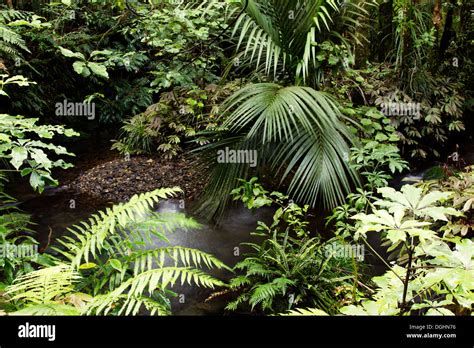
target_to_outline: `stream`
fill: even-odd
[[[36,225],[32,227],[37,233],[36,238],[40,244],[40,252],[66,232],[67,228],[113,203],[85,193],[78,193],[68,185],[57,187],[49,187],[40,195],[34,193],[24,179],[13,183],[13,187],[8,192],[18,199],[20,209],[32,215],[32,220]],[[195,230],[188,230],[178,229],[174,233],[166,235],[172,245],[176,245],[195,248],[213,255],[232,268],[249,250],[239,244],[251,241],[255,241],[250,234],[257,227],[257,221],[270,222],[273,215],[273,209],[265,208],[252,212],[240,205],[228,208],[223,219],[224,223],[218,226],[197,220],[202,224],[202,228]],[[209,301],[205,301],[214,291],[193,286],[175,286],[172,290],[179,295],[171,300],[172,312],[176,315],[223,315],[226,302],[225,297],[217,297]],[[182,204],[176,200],[160,201],[157,212],[180,212],[192,217],[191,208],[195,201],[185,201],[185,208],[181,208]],[[382,274],[386,267],[368,254],[366,260],[371,266],[373,274]],[[408,175],[401,176],[391,181],[391,186],[398,188],[403,184],[403,178],[408,176],[419,178],[423,175],[422,170]],[[227,281],[232,275],[229,271],[214,270],[210,274]],[[471,143],[464,158],[467,165],[474,163],[474,151]],[[81,156],[80,161],[87,161],[90,154]],[[381,241],[374,240],[370,243],[379,246]],[[240,247],[239,255],[234,254],[236,247]],[[97,158],[95,158],[91,165],[97,165]],[[106,157],[98,161],[108,161]],[[72,175],[82,175],[81,172]],[[378,251],[382,249],[375,247]]]
[[[257,240],[249,234],[256,229],[257,221],[270,222],[273,215],[273,210],[269,208],[263,208],[253,212],[243,207],[229,207],[224,216],[225,224],[217,226],[195,219],[201,224],[201,228],[194,230],[177,229],[172,233],[166,235],[172,245],[195,248],[213,255],[230,267],[234,266],[250,249],[239,244]],[[40,250],[44,250],[45,246],[52,243],[66,232],[67,228],[81,221],[109,204],[87,195],[76,193],[63,187],[46,189],[44,193],[31,198],[29,194],[25,196],[15,196],[21,201],[26,198],[19,206],[24,212],[31,214],[35,225],[33,229],[37,231],[36,238],[40,244]],[[176,285],[170,289],[179,295],[171,299],[172,311],[174,315],[219,315],[224,314],[225,298],[217,298],[208,302],[204,301],[215,291],[188,285],[182,286]],[[159,203],[156,211],[166,213],[179,212],[191,217],[190,208],[194,202],[185,202],[185,208],[180,208],[184,205],[179,200],[166,200]],[[232,277],[232,273],[225,270],[213,270],[209,273],[222,280],[228,280]],[[164,246],[163,242],[157,240],[151,247]],[[235,248],[239,248],[237,254]]]

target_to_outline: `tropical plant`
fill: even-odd
[[[4,288],[6,284],[10,284],[15,278],[32,271],[34,262],[40,265],[43,261],[38,252],[38,243],[33,237],[34,232],[31,228],[30,216],[21,212],[15,199],[5,192],[4,184],[7,180],[6,172],[18,172],[23,176],[30,175],[30,185],[41,193],[47,184],[57,185],[57,181],[51,177],[51,170],[57,167],[66,168],[73,166],[61,159],[51,160],[51,151],[56,155],[73,155],[64,148],[45,141],[48,139],[52,139],[54,135],[64,135],[70,137],[78,134],[61,126],[45,125],[36,125],[38,119],[29,119],[19,116],[15,117],[7,114],[0,114],[0,157],[3,166],[0,171],[0,290]],[[10,76],[6,75],[0,75],[0,96],[10,98],[4,88],[9,85],[28,86],[33,83],[21,75]],[[15,170],[9,169],[10,164]]]
[[[109,51],[92,51],[88,60],[81,52],[73,52],[63,47],[59,46],[59,49],[62,55],[68,58],[73,58],[77,59],[73,64],[74,71],[84,77],[88,77],[92,74],[105,79],[108,79],[109,77],[106,66],[103,64],[103,60],[113,52]]]
[[[341,313],[353,315],[386,315],[423,313],[421,314],[447,315],[471,311],[474,300],[474,288],[472,262],[474,258],[472,240],[455,237],[439,236],[435,230],[436,226],[448,221],[449,216],[459,216],[463,214],[452,207],[444,207],[439,204],[449,199],[452,194],[448,192],[432,191],[425,195],[420,188],[405,184],[399,192],[389,187],[378,189],[383,198],[373,204],[379,208],[373,208],[371,214],[360,213],[352,217],[360,223],[354,236],[355,240],[365,240],[368,232],[379,232],[389,246],[388,250],[396,257],[394,266],[382,259],[389,269],[383,276],[372,278],[377,287],[375,292],[361,301],[359,305],[350,305],[341,309]]]
[[[204,153],[203,157],[213,169],[211,178],[206,190],[204,209],[215,213],[217,209],[222,209],[222,203],[226,200],[225,195],[234,187],[239,177],[248,177],[253,169],[246,163],[215,163],[218,150],[228,147],[237,151],[258,151],[259,169],[267,165],[281,176],[281,183],[291,176],[289,192],[296,200],[308,203],[314,206],[319,199],[325,207],[334,206],[343,199],[345,193],[349,192],[351,184],[358,181],[357,173],[350,168],[344,157],[348,152],[352,136],[341,120],[341,115],[335,102],[327,95],[316,91],[308,87],[285,87],[271,83],[250,84],[237,92],[225,102],[223,107],[226,118],[222,128],[226,130],[222,135],[223,140],[203,147]]]
[[[166,199],[181,191],[177,188],[159,189],[152,192],[134,196],[128,203],[119,204],[93,215],[88,222],[84,222],[69,229],[69,234],[58,240],[58,246],[52,247],[56,254],[51,256],[53,265],[20,277],[6,292],[19,311],[12,314],[50,314],[59,312],[64,315],[75,314],[93,314],[136,315],[145,309],[151,314],[165,315],[171,312],[171,303],[168,297],[177,295],[169,289],[179,282],[211,288],[225,285],[199,268],[227,268],[224,264],[209,254],[194,249],[176,246],[146,247],[158,241],[169,243],[165,235],[177,228],[195,228],[200,227],[196,222],[180,214],[159,214],[149,211],[160,198]]]
[[[21,212],[16,205],[16,199],[4,192],[4,184],[7,180],[5,174],[0,172],[0,291],[7,285],[11,283],[17,276],[27,273],[33,270],[32,264],[37,260],[38,243],[33,237],[34,232],[31,227],[30,215]]]
[[[0,74],[1,81],[0,82],[0,96],[4,96],[9,97],[8,93],[5,91],[5,87],[9,85],[15,85],[23,87],[24,86],[28,86],[35,83],[30,81],[26,78],[23,76],[19,75],[11,76],[11,77],[7,74]]]
[[[423,80],[424,71],[428,66],[436,39],[435,36],[435,29],[431,15],[432,11],[428,2],[413,3],[406,0],[394,0],[393,5],[394,45],[393,58],[399,80],[398,86],[403,90],[410,91],[417,93],[425,88]]]
[[[49,150],[53,152],[57,155],[74,155],[66,151],[64,147],[55,145],[38,140],[33,140],[32,135],[45,139],[50,139],[56,134],[61,134],[67,137],[77,136],[79,134],[62,126],[46,125],[37,125],[38,119],[30,119],[19,116],[15,117],[7,114],[0,114],[0,157],[7,159],[16,171],[20,171],[22,176],[30,175],[30,183],[33,188],[41,193],[47,184],[58,185],[57,181],[51,177],[51,169],[56,167],[67,168],[73,166],[61,159],[54,161],[50,159],[44,150]]]
[[[327,227],[334,223],[335,233],[342,237],[353,236],[357,228],[349,218],[360,212],[368,212],[377,194],[376,189],[387,186],[394,175],[408,169],[408,163],[402,159],[397,144],[399,139],[394,127],[390,125],[390,121],[379,111],[374,108],[364,107],[354,108],[350,107],[342,110],[349,116],[359,121],[361,127],[350,127],[360,140],[358,146],[352,148],[347,157],[351,166],[360,173],[364,184],[348,195],[344,203],[334,209],[332,214],[327,219]]]
[[[448,237],[454,237],[459,234],[462,237],[467,237],[474,229],[474,218],[473,214],[474,208],[474,166],[469,166],[462,171],[456,172],[452,175],[446,178],[427,180],[422,181],[416,185],[421,188],[424,192],[428,192],[436,190],[443,192],[451,192],[453,196],[446,202],[446,206],[450,206],[462,212],[462,216],[450,218],[447,224],[440,228],[440,232],[443,232],[443,236]]]
[[[258,150],[259,163],[260,167],[268,166],[282,177],[282,182],[291,176],[288,192],[295,200],[315,206],[316,202],[321,202],[323,206],[332,208],[341,202],[350,189],[351,185],[358,182],[357,175],[344,159],[352,140],[343,122],[338,104],[331,96],[313,89],[322,82],[324,74],[324,59],[331,66],[347,63],[347,51],[351,49],[343,34],[358,39],[354,17],[363,16],[366,11],[362,2],[350,1],[343,4],[334,1],[308,2],[268,1],[250,0],[245,13],[236,23],[234,32],[240,31],[237,47],[238,52],[236,57],[238,69],[254,66],[262,79],[282,80],[283,84],[269,83],[249,84],[230,97],[221,108],[226,120],[218,136],[222,141],[203,148],[203,157],[213,169],[199,212],[207,216],[221,212],[231,189],[236,185],[238,178],[247,178],[253,174],[247,164],[215,163],[216,151],[226,147],[239,151]],[[345,45],[347,50],[335,50],[336,45]],[[337,57],[328,53],[332,51],[342,55]]]
[[[362,23],[357,21],[368,14],[366,7],[374,6],[376,2],[347,1],[343,3],[338,1],[328,0],[315,2],[309,1],[291,2],[279,0],[249,0],[247,11],[235,25],[234,32],[240,31],[237,48],[242,51],[238,57],[242,64],[247,62],[268,75],[277,76],[277,72],[283,71],[291,76],[291,80],[301,81],[308,85],[317,86],[322,82],[324,75],[322,63],[326,58],[326,51],[336,53],[332,45],[337,44],[345,44],[346,50],[339,56],[327,56],[329,65],[333,65],[336,60],[342,65],[350,55],[350,41],[343,36],[350,37],[356,42],[361,43],[358,27]]]
[[[167,158],[173,158],[182,152],[186,140],[202,145],[209,143],[210,138],[204,134],[196,135],[201,131],[211,131],[222,123],[222,119],[218,118],[217,112],[219,102],[229,96],[237,87],[235,81],[221,86],[211,84],[202,89],[175,88],[170,92],[162,94],[159,102],[148,107],[146,111],[135,116],[125,122],[121,129],[119,140],[111,147],[118,150],[122,153],[135,154],[151,154],[157,151]]]
[[[372,92],[371,100],[379,107],[391,116],[392,124],[397,130],[402,144],[402,151],[408,154],[412,157],[425,158],[432,153],[437,157],[441,154],[430,144],[435,143],[445,143],[450,133],[465,131],[465,126],[462,118],[464,98],[461,84],[448,77],[434,77],[427,72],[423,76],[423,81],[427,84],[426,91],[409,94],[399,89],[387,84],[387,80],[379,82],[374,82],[375,87]],[[410,114],[397,111],[398,105],[419,105],[419,112]],[[389,111],[388,106],[396,107]]]
[[[253,178],[248,182],[243,181],[243,185],[233,191],[234,198],[242,201],[248,208],[252,209],[274,204],[278,206],[270,226],[259,220],[257,230],[251,234],[262,239],[262,243],[244,243],[254,250],[233,268],[236,272],[244,272],[231,280],[230,287],[240,293],[236,299],[228,304],[226,308],[232,311],[247,304],[253,312],[258,307],[264,312],[278,313],[296,306],[313,306],[333,314],[344,300],[344,296],[351,291],[357,270],[355,259],[344,259],[329,251],[328,244],[323,243],[320,237],[310,237],[308,229],[307,213],[309,206],[301,207],[291,202],[287,202],[288,197],[276,192],[270,194]],[[331,248],[339,242],[333,239]]]
[[[160,60],[155,60],[153,65],[151,86],[154,92],[158,93],[171,87],[185,87],[191,89],[202,88],[206,85],[217,81],[220,70],[220,63],[224,60],[223,50],[215,44],[215,36],[222,34],[222,28],[234,12],[227,1],[210,1],[206,4],[198,2],[183,2],[183,4],[167,4],[158,10],[152,11],[144,18],[138,18],[127,28],[123,30],[124,34],[134,35],[138,32],[145,32],[139,39],[150,52],[150,55],[158,56]]]
[[[0,59],[13,59],[21,57],[21,52],[28,52],[28,49],[24,40],[21,35],[16,32],[10,24],[11,23],[17,20],[24,20],[27,16],[26,14],[20,11],[0,9]]]

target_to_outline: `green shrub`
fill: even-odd
[[[294,203],[288,201],[288,197],[278,192],[269,193],[253,178],[248,182],[242,181],[243,185],[233,191],[234,199],[240,200],[250,209],[273,205],[278,206],[270,226],[260,221],[256,230],[252,234],[263,241],[259,243],[245,243],[254,250],[233,268],[241,274],[231,280],[230,287],[239,293],[237,299],[229,303],[226,308],[230,310],[241,308],[248,308],[253,311],[257,309],[265,313],[277,313],[303,306],[311,306],[334,314],[341,305],[351,296],[358,277],[358,261],[354,258],[342,258],[327,248],[338,248],[345,244],[337,239],[325,242],[318,236],[311,238],[308,227],[308,206],[301,207]]]

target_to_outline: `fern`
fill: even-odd
[[[107,314],[111,311],[116,303],[122,300],[121,308],[118,314],[137,314],[140,306],[145,303],[152,306],[152,301],[143,296],[145,292],[152,293],[158,289],[162,291],[169,285],[173,286],[179,279],[182,286],[185,282],[190,285],[193,281],[196,285],[212,288],[216,286],[224,286],[224,283],[199,270],[187,268],[173,267],[166,267],[151,270],[137,275],[123,283],[115,290],[103,296],[96,297],[88,306],[87,313],[93,313],[98,314],[102,313]],[[163,303],[158,308],[155,303],[153,306],[156,312],[163,311]]]
[[[241,306],[245,305],[252,311],[258,309],[263,312],[279,313],[296,306],[305,306],[317,308],[333,314],[340,304],[335,294],[337,288],[351,287],[350,281],[356,276],[351,260],[337,259],[331,256],[327,256],[325,250],[326,244],[322,242],[320,237],[310,238],[308,231],[308,222],[305,218],[309,206],[302,208],[292,202],[286,203],[287,197],[278,192],[274,192],[270,194],[260,186],[249,185],[255,181],[246,183],[233,191],[234,199],[240,199],[244,202],[254,202],[258,201],[279,205],[273,217],[273,223],[269,226],[260,221],[253,235],[261,240],[260,244],[250,243],[243,243],[253,249],[252,253],[247,254],[245,258],[234,266],[234,270],[244,273],[230,280],[230,289],[240,294],[235,299],[227,305],[226,310],[236,310]],[[329,243],[338,241],[332,239]]]
[[[78,267],[83,259],[87,263],[91,254],[94,258],[105,245],[106,239],[115,233],[117,228],[124,228],[129,224],[136,223],[142,221],[153,205],[159,201],[159,198],[168,198],[172,197],[182,190],[176,188],[164,188],[151,192],[133,196],[129,203],[119,204],[93,215],[89,218],[89,222],[83,222],[68,229],[75,238],[66,237],[58,242],[69,249],[73,253],[53,248],[68,258],[74,267]]]
[[[52,259],[60,265],[43,269],[29,274],[16,280],[15,284],[8,290],[8,294],[13,294],[12,300],[27,306],[18,312],[25,313],[50,313],[55,310],[67,312],[67,307],[31,307],[31,304],[61,304],[78,302],[69,299],[71,293],[86,292],[93,295],[86,298],[81,305],[73,305],[80,313],[90,315],[94,314],[135,315],[146,309],[151,315],[167,315],[172,312],[168,296],[174,293],[168,289],[178,283],[213,288],[226,285],[200,269],[202,267],[231,270],[212,255],[194,249],[177,246],[164,246],[148,250],[143,248],[154,243],[153,237],[167,243],[166,234],[178,228],[198,228],[199,224],[181,214],[163,214],[151,213],[152,206],[162,198],[172,197],[181,191],[178,187],[171,189],[159,189],[149,193],[136,195],[127,203],[117,205],[95,214],[88,220],[69,229],[71,235],[58,240],[61,247],[53,247],[60,254]],[[68,264],[64,266],[63,256]]]
[[[12,59],[20,57],[19,49],[28,52],[29,52],[23,39],[20,34],[19,34],[7,27],[7,23],[13,20],[20,19],[25,19],[26,15],[24,12],[12,10],[7,11],[0,11],[0,57],[4,56],[3,57]]]
[[[275,278],[272,282],[268,283],[260,284],[253,288],[250,298],[249,303],[253,309],[257,304],[262,304],[262,309],[270,309],[274,298],[278,295],[284,296],[286,292],[288,285],[295,285],[295,282],[289,279],[283,278]]]
[[[227,266],[213,256],[209,254],[195,249],[177,246],[167,247],[144,251],[138,251],[133,254],[130,259],[135,264],[134,271],[134,275],[150,270],[154,268],[153,263],[158,261],[158,267],[164,267],[166,258],[170,258],[174,262],[174,266],[177,267],[179,263],[184,267],[202,267],[203,263],[208,269],[217,268],[224,268],[230,270]]]
[[[11,315],[41,316],[60,316],[79,315],[82,313],[78,309],[73,306],[69,305],[54,303],[49,303],[47,304],[30,305],[15,312],[9,313]]]
[[[73,285],[82,277],[68,265],[57,265],[59,266],[50,267],[31,272],[17,278],[13,284],[7,288],[6,295],[11,296],[11,301],[20,300],[35,304],[44,304],[52,302],[56,297],[65,295],[73,291]]]

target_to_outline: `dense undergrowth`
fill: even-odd
[[[259,314],[329,315],[470,315],[474,301],[474,247],[473,243],[474,169],[463,160],[464,146],[472,141],[473,75],[473,5],[468,1],[339,1],[233,0],[124,2],[120,1],[60,1],[20,9],[13,0],[0,8],[0,154],[2,161],[0,196],[0,314],[73,315],[170,315],[174,284],[183,283],[219,290],[213,296],[231,296],[225,310]],[[155,214],[156,204],[181,192],[179,188],[159,188],[107,209],[70,228],[66,234],[39,254],[33,224],[6,189],[5,182],[16,176],[27,177],[33,190],[41,194],[46,187],[58,185],[53,171],[71,167],[68,146],[77,137],[99,136],[105,128],[113,136],[111,147],[126,158],[136,155],[159,156],[171,161],[180,155],[191,156],[209,177],[195,214],[225,225],[222,214],[230,204],[243,204],[252,211],[268,205],[276,210],[270,224],[259,222],[253,234],[261,241],[247,245],[253,250],[232,268],[203,251],[172,245],[151,249],[146,247],[154,238],[168,243],[167,235],[177,229],[199,229],[198,222],[180,214]],[[391,187],[394,178],[435,163],[423,176],[396,189]],[[214,268],[235,272],[229,283],[211,274]],[[382,275],[371,274],[368,254],[385,268]],[[315,215],[327,218],[324,227],[315,228],[310,219]],[[21,249],[37,251],[27,257],[4,251]]]

